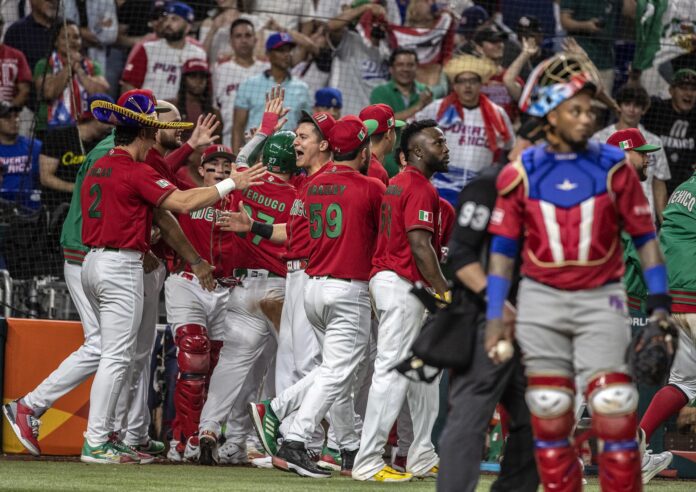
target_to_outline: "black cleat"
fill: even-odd
[[[347,450],[343,449],[345,450],[341,450],[341,468],[340,475],[345,476],[351,477],[356,455],[357,455],[359,449],[351,450]]]
[[[307,451],[304,443],[296,441],[289,441],[287,440],[283,442],[276,455],[272,457],[272,462],[273,466],[281,470],[297,473],[299,476],[314,478],[331,478],[331,472],[321,469],[317,465],[310,457]]]
[[[218,445],[216,437],[212,432],[203,431],[199,437],[199,448],[200,452],[198,461],[200,465],[213,466],[217,465],[219,461],[218,452]]]

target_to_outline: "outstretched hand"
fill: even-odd
[[[235,183],[235,189],[239,190],[243,190],[251,186],[255,186],[263,183],[258,179],[266,170],[265,166],[261,163],[258,163],[251,167],[239,172],[235,171],[231,173],[230,177]]]
[[[199,116],[196,127],[194,129],[188,142],[195,150],[198,147],[206,146],[206,147],[216,142],[219,138],[219,136],[214,134],[220,124],[216,117],[212,112],[204,116],[202,115]]]
[[[226,211],[220,214],[217,220],[217,224],[222,231],[243,233],[251,231],[252,220],[243,205],[241,200],[238,205],[239,212]]]

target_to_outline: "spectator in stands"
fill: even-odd
[[[26,104],[30,93],[32,81],[32,73],[25,56],[22,52],[4,43],[0,43],[0,70],[2,74],[0,78],[0,101],[7,101],[12,107],[20,108]],[[4,20],[0,16],[0,31],[4,25]]]
[[[211,10],[208,17],[201,24],[198,39],[202,44],[208,55],[208,60],[212,62],[216,61],[221,57],[226,56],[230,54],[230,48],[231,34],[230,27],[236,20],[240,18],[241,13],[238,0],[216,0],[217,7]]]
[[[80,33],[84,46],[88,48],[87,55],[93,60],[99,63],[104,68],[106,64],[107,48],[117,41],[118,33],[118,25],[116,3],[112,0],[65,0],[65,17],[75,22],[80,28]]]
[[[219,122],[220,118],[220,113],[217,109],[213,107],[213,90],[211,86],[211,76],[208,64],[205,59],[192,59],[185,62],[182,68],[182,78],[178,93],[176,105],[179,109],[183,121],[197,122],[199,116],[211,113],[215,114]],[[218,127],[218,135],[221,131]]]
[[[293,78],[290,73],[292,65],[292,51],[296,44],[292,37],[287,33],[273,33],[266,42],[266,48],[271,68],[246,80],[240,86],[234,104],[234,112],[232,141],[235,152],[239,151],[244,142],[244,132],[260,124],[265,104],[265,94],[273,87],[279,85],[285,89],[285,106],[292,109],[287,115],[288,121],[285,128],[295,128],[303,110],[309,111],[312,105],[307,83]]]
[[[477,29],[483,25],[489,23],[489,16],[487,11],[479,5],[474,5],[463,10],[455,36],[455,44],[458,48],[459,51],[469,52],[469,50],[463,50],[461,47],[473,42],[473,36]]]
[[[377,86],[387,81],[388,73],[387,63],[391,50],[387,41],[388,31],[385,8],[377,3],[366,3],[356,7],[347,9],[327,23],[330,45],[335,48],[331,69],[330,86],[335,87],[341,91],[344,97],[343,114],[358,114],[362,108],[368,105],[371,91]],[[354,30],[350,27],[357,22]]]
[[[691,69],[681,69],[675,73],[669,89],[671,98],[665,99],[654,99],[643,120],[646,129],[659,136],[668,159],[671,177],[667,184],[667,192],[668,196],[683,182],[692,176],[696,167],[696,71]]]
[[[49,57],[39,60],[34,69],[34,82],[40,103],[38,112],[36,130],[43,131],[50,127],[61,127],[79,124],[81,138],[86,141],[91,141],[101,137],[105,130],[105,126],[93,119],[87,103],[90,96],[107,91],[108,86],[100,64],[82,55],[82,46],[79,28],[73,21],[65,20],[56,31],[53,44],[54,50]]]
[[[479,28],[474,35],[475,54],[489,61],[496,66],[496,72],[480,90],[493,102],[503,108],[513,123],[517,122],[519,115],[517,103],[521,95],[524,82],[520,77],[508,77],[505,84],[506,69],[501,65],[505,48],[504,43],[508,35],[493,25]]]
[[[259,15],[264,25],[272,19],[280,25],[285,30],[296,30],[306,34],[310,34],[312,27],[312,17],[314,14],[314,6],[312,0],[295,0],[289,1],[269,0],[255,0],[254,5],[253,13]]]
[[[603,143],[616,131],[631,128],[638,128],[649,144],[658,147],[662,146],[660,138],[656,135],[646,130],[640,122],[650,107],[650,99],[646,90],[639,86],[624,86],[617,90],[616,101],[620,109],[619,118],[617,122],[596,133],[593,138]],[[668,200],[666,183],[671,176],[669,167],[664,149],[661,148],[649,155],[649,162],[645,170],[647,178],[641,184],[650,204],[654,219],[662,223],[662,213]]]
[[[213,68],[213,88],[215,92],[215,101],[220,110],[223,127],[222,132],[222,141],[224,145],[232,146],[232,129],[234,106],[235,100],[241,83],[245,80],[261,73],[269,67],[268,63],[257,60],[254,56],[254,50],[257,40],[254,24],[246,18],[239,18],[230,25],[230,43],[232,55],[219,61]]]
[[[434,101],[415,115],[416,120],[435,119],[446,136],[450,157],[449,172],[436,174],[431,178],[441,197],[454,205],[463,186],[474,178],[486,167],[494,163],[506,162],[507,151],[513,147],[515,137],[511,122],[505,111],[482,93],[482,86],[496,73],[497,68],[490,60],[469,55],[457,55],[445,67],[445,71],[452,84],[453,90],[447,97]]]
[[[12,105],[6,101],[0,101],[0,199],[9,201],[31,210],[37,210],[41,207],[40,172],[40,166],[45,166],[50,158],[42,154],[42,142],[37,139],[31,140],[24,136],[19,136],[19,112],[21,108]]]
[[[194,19],[194,13],[190,6],[182,2],[171,2],[165,5],[165,15],[162,20],[161,39],[149,41],[134,49],[129,58],[122,76],[122,92],[137,88],[151,89],[158,99],[168,100],[172,102],[176,100],[181,78],[181,66],[190,59],[206,59],[206,53],[195,41],[186,38]]]
[[[31,13],[9,27],[5,35],[4,43],[23,52],[30,67],[34,67],[41,58],[45,57],[53,43],[53,24],[56,17],[59,4],[59,0],[30,0]]]
[[[505,75],[503,81],[508,89],[516,92],[516,82],[518,75],[524,81],[536,66],[544,60],[552,56],[553,52],[543,46],[544,38],[544,33],[538,18],[531,16],[523,16],[519,18],[516,29],[517,36],[522,46],[522,49],[517,57],[508,67]]]
[[[327,87],[317,90],[315,94],[314,112],[329,112],[337,121],[341,116],[341,111],[343,104],[343,99],[342,94],[338,89],[331,87]]]
[[[370,104],[384,103],[391,107],[397,120],[407,120],[428,105],[433,99],[433,94],[426,85],[416,81],[416,75],[418,64],[417,54],[413,49],[396,48],[392,53],[389,59],[389,65],[390,81],[375,88],[370,95]],[[396,175],[398,169],[393,153],[388,153],[382,163],[390,176]],[[397,140],[394,148],[399,148],[399,133],[397,130]]]
[[[560,18],[562,27],[571,35],[575,37],[577,41],[597,67],[603,85],[608,95],[612,94],[615,61],[614,44],[616,37],[617,20],[621,12],[622,0],[561,0],[560,5],[561,9]]]

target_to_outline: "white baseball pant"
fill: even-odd
[[[668,383],[680,389],[687,397],[691,402],[696,396],[696,313],[674,313],[672,316],[679,329],[679,345],[671,370]]]
[[[370,306],[367,282],[336,279],[327,277],[309,277],[305,294],[305,308],[308,318],[314,327],[322,336],[322,363],[310,373],[272,401],[271,406],[280,419],[299,409],[285,439],[307,443],[327,412],[331,407],[331,422],[341,449],[354,450],[359,446],[359,437],[355,427],[354,407],[351,389],[354,382],[357,367],[366,350],[370,328]]]
[[[223,340],[225,332],[225,319],[229,294],[229,289],[219,285],[211,292],[202,288],[197,278],[190,273],[182,272],[169,276],[165,282],[165,299],[168,323],[172,326],[174,337],[179,327],[186,324],[197,324],[205,327],[210,340]]]
[[[151,357],[156,335],[156,327],[158,319],[160,293],[164,284],[166,273],[165,265],[161,263],[156,269],[144,275],[144,290],[143,313],[137,339],[135,356],[130,366],[127,383],[121,393],[116,411],[116,422],[121,424],[119,428],[126,431],[122,438],[126,443],[135,445],[144,444],[148,441],[149,436],[150,414],[147,403],[150,378]]]
[[[423,475],[440,462],[431,440],[431,433],[439,410],[439,389],[436,383],[413,382],[392,369],[406,358],[422,326],[424,307],[410,292],[412,284],[390,271],[381,271],[370,280],[370,290],[379,322],[377,353],[359,450],[353,468],[353,478],[364,480],[371,478],[385,466],[382,456],[389,433],[402,408],[404,402],[407,398],[413,424],[413,439],[407,458],[407,470],[416,475]]]
[[[82,284],[81,277],[82,266],[64,262],[64,277],[73,302],[81,319],[84,336],[84,342],[76,351],[71,354],[40,384],[23,398],[25,404],[36,411],[39,416],[54,405],[55,401],[75,388],[90,376],[95,373],[99,365],[101,350],[101,338],[99,324],[97,317],[85,294]]]
[[[101,356],[90,394],[90,409],[85,437],[93,447],[108,441],[110,433],[115,430],[115,411],[119,395],[126,379],[129,365],[135,354],[138,330],[141,322],[143,305],[143,280],[142,253],[127,249],[114,250],[102,248],[92,248],[86,256],[81,272],[82,284],[87,298],[98,317],[101,337]]]
[[[270,291],[283,291],[285,287],[285,279],[281,277],[269,277],[269,272],[265,270],[249,270],[241,285],[234,288],[229,295],[224,342],[217,364],[212,375],[207,398],[201,414],[199,431],[212,431],[219,437],[221,428],[242,390],[249,374],[268,343],[275,343],[276,337],[275,329],[271,321],[261,311],[259,303]],[[267,387],[266,391],[273,395],[274,389]],[[266,386],[272,381],[266,379]]]

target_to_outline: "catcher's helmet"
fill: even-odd
[[[263,149],[262,160],[268,171],[278,173],[293,173],[296,169],[296,155],[293,144],[296,137],[295,133],[291,131],[281,131],[273,134],[266,142]]]
[[[593,80],[587,67],[581,60],[566,53],[560,53],[540,63],[529,76],[520,99],[519,105],[521,110],[532,116],[543,117],[563,102],[584,89],[596,90],[596,84]]]

